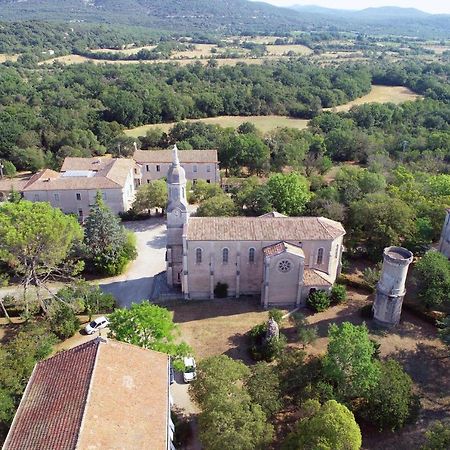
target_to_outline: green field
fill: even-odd
[[[245,122],[252,122],[260,131],[264,133],[279,127],[287,127],[301,129],[307,128],[308,120],[302,119],[296,119],[284,116],[268,115],[270,116],[221,116],[210,118],[192,120],[188,120],[188,122],[200,122],[219,125],[223,127],[237,127]],[[150,124],[127,130],[125,132],[128,136],[137,137],[145,135],[147,131],[153,128],[159,128],[166,132],[170,130],[174,125],[176,123],[164,123],[160,124]]]

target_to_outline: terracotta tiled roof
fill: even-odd
[[[251,218],[245,217],[191,217],[186,227],[187,240],[196,241],[236,241],[240,240],[253,241],[281,241],[328,240],[346,234],[342,224],[322,217],[283,217],[265,218],[255,217]]]
[[[124,158],[120,159],[108,158],[99,159],[93,158],[66,158],[64,162],[61,174],[52,170],[48,169],[41,171],[34,175],[23,189],[23,191],[39,191],[68,190],[85,189],[89,190],[104,189],[118,189],[124,187],[129,174],[135,165],[133,160]],[[78,176],[75,172],[72,176],[67,176],[71,171],[80,172]],[[91,176],[83,175],[81,172],[88,172],[92,172]],[[96,160],[100,161],[96,166]]]
[[[287,216],[280,213],[276,211],[272,211],[272,212],[267,213],[260,216],[258,217],[263,218],[280,217],[287,217]]]
[[[333,283],[329,280],[329,276],[324,272],[314,269],[304,269],[304,286],[331,286]]]
[[[218,157],[217,150],[179,150],[178,155],[181,163],[218,163]],[[134,160],[140,163],[171,163],[173,156],[172,150],[136,150],[133,156]]]
[[[79,432],[99,344],[98,340],[94,340],[57,355],[37,364],[30,379],[4,446],[3,450],[68,450],[75,449]]]
[[[94,157],[90,158],[74,157],[66,157],[61,168],[61,172],[72,170],[88,170],[99,171],[110,165],[114,160],[113,158],[109,157]]]
[[[3,450],[64,450],[96,448],[101,449],[139,449],[166,450],[169,400],[168,355],[119,342],[97,338],[87,343],[37,364],[23,397]]]
[[[280,243],[273,244],[263,248],[263,252],[264,256],[269,256],[267,257],[278,255],[282,253],[287,251],[294,254],[298,255],[304,258],[304,253],[301,247],[284,242],[278,242]]]
[[[19,192],[22,191],[25,186],[29,183],[30,179],[30,177],[26,178],[6,178],[0,179],[0,192],[9,192],[12,190]]]

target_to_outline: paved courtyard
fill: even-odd
[[[165,270],[165,262],[166,230],[164,218],[151,218],[143,221],[127,222],[125,225],[127,229],[136,233],[138,256],[130,265],[124,274],[112,278],[104,279],[99,282],[100,287],[106,292],[112,293],[116,298],[119,306],[124,307],[128,307],[134,302],[138,302],[145,299],[149,299],[153,288],[153,283],[155,275]]]

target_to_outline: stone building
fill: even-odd
[[[441,253],[449,259],[450,259],[450,209],[446,209],[446,215],[442,230],[441,236],[438,249]]]
[[[385,248],[383,254],[383,265],[379,281],[376,288],[376,295],[373,307],[374,319],[377,323],[383,326],[394,326],[398,324],[400,320],[403,300],[406,292],[405,285],[409,266],[413,259],[413,254],[408,250],[402,247],[393,247]]]
[[[167,276],[169,285],[180,286],[186,299],[214,299],[214,289],[219,282],[228,284],[228,296],[239,297],[243,295],[261,295],[261,302],[266,308],[270,305],[303,304],[312,289],[330,290],[340,271],[345,230],[340,223],[321,217],[287,217],[274,213],[259,217],[188,217],[186,197],[186,177],[178,159],[175,146],[172,165],[168,173],[169,200],[167,210],[168,241],[167,246]]]
[[[179,160],[185,172],[186,179],[195,183],[198,180],[204,180],[209,183],[220,183],[219,164],[217,150],[183,150],[179,152]],[[166,177],[172,162],[172,150],[136,150],[133,156],[134,160],[138,163],[141,169],[141,182],[145,183]]]
[[[134,161],[130,159],[100,158],[71,158],[67,157],[64,162],[60,172],[45,169],[33,175],[22,189],[23,197],[28,200],[48,202],[54,207],[59,208],[65,213],[72,213],[77,215],[81,221],[89,215],[90,207],[94,204],[97,191],[101,191],[105,203],[117,214],[130,209],[135,197],[135,178],[139,175],[139,171]]]

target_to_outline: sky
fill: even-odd
[[[312,1],[306,0],[260,0],[279,6],[288,6],[296,4],[305,5],[314,5],[332,8],[343,9],[363,9],[369,7],[391,6],[410,7],[419,9],[431,13],[443,13],[450,14],[450,0],[310,0]]]

